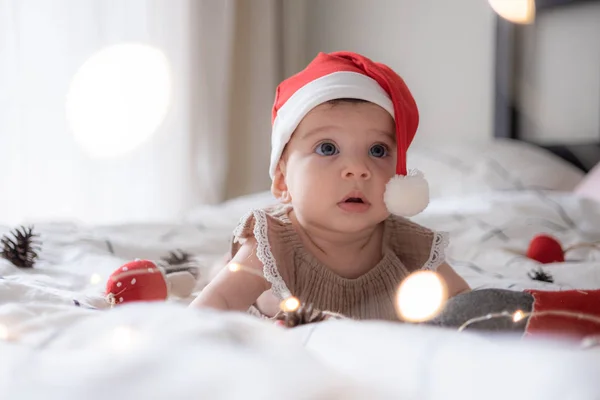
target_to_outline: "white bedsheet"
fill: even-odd
[[[121,264],[134,258],[157,259],[178,248],[194,254],[203,267],[204,285],[210,266],[224,253],[234,224],[245,210],[238,202],[234,211],[226,206],[205,208],[192,214],[184,224],[89,227],[66,224],[39,224],[34,228],[42,234],[43,250],[40,261],[33,270],[18,269],[0,258],[0,336],[4,327],[8,329],[9,341],[0,341],[0,399],[59,399],[63,400],[121,398],[230,399],[245,398],[328,399],[385,398],[414,399],[592,399],[600,397],[600,353],[593,350],[581,351],[572,343],[542,342],[529,343],[513,337],[491,339],[465,333],[387,323],[329,322],[286,331],[242,314],[205,312],[185,308],[188,299],[151,305],[137,304],[108,309],[101,295],[107,276]],[[554,290],[573,288],[600,288],[599,251],[586,249],[570,253],[568,257],[582,261],[546,266],[555,283],[532,281],[527,274],[536,265],[513,251],[524,252],[531,237],[538,232],[552,233],[566,245],[587,241],[600,241],[600,205],[568,195],[520,192],[487,194],[459,199],[437,199],[417,221],[431,227],[451,232],[452,241],[448,253],[451,263],[474,287],[543,288]],[[269,202],[268,196],[245,199],[254,206]],[[103,308],[94,311],[84,305]]]
[[[584,289],[600,288],[600,203],[570,194],[570,193],[530,192],[501,192],[457,198],[447,198],[432,203],[427,212],[417,217],[416,221],[433,228],[450,232],[451,242],[447,256],[453,266],[469,283],[473,288],[493,287],[520,290],[530,288],[549,290]],[[580,247],[566,253],[566,263],[546,264],[542,269],[553,277],[554,283],[534,281],[527,275],[541,266],[525,256],[529,243],[534,236],[541,233],[554,236],[565,249],[573,245],[595,242],[599,247]]]

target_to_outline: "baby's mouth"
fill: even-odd
[[[370,205],[367,199],[359,192],[353,192],[343,199],[338,205],[341,209],[348,213],[365,213],[370,209]]]
[[[368,205],[370,204],[363,194],[359,191],[355,191],[350,193],[339,203],[342,204],[346,203],[355,204],[364,204]]]
[[[358,203],[362,204],[364,203],[363,199],[355,197],[352,197],[345,200],[344,203]]]

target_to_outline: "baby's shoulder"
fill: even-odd
[[[234,232],[230,246],[230,253],[232,257],[236,254],[244,243],[252,239],[253,248],[250,257],[259,260],[263,267],[263,276],[270,283],[273,293],[280,298],[285,298],[289,292],[284,281],[289,276],[288,272],[293,264],[294,252],[297,246],[296,233],[288,217],[289,207],[276,205],[274,206],[251,210],[242,217]]]
[[[390,215],[386,221],[386,230],[389,234],[398,236],[411,235],[416,235],[420,237],[424,237],[425,239],[432,238],[436,232],[432,229],[403,217],[392,215]]]
[[[267,232],[271,230],[277,231],[283,229],[291,223],[288,216],[289,210],[289,206],[278,204],[250,210],[244,215],[240,219],[234,231],[234,237],[241,238],[246,238],[250,236],[255,236],[260,231],[265,231]]]
[[[290,210],[289,206],[277,204],[276,205],[249,210],[245,215],[241,217],[233,232],[230,245],[231,254],[235,254],[241,244],[251,237],[257,240],[258,246],[265,249],[267,248],[279,247],[279,242],[292,242],[295,232],[288,215]]]
[[[445,232],[440,232],[405,218],[397,216],[390,216],[386,221],[385,235],[384,239],[387,245],[399,258],[406,266],[409,270],[428,269],[434,269],[445,260],[445,250],[449,243],[448,234]]]

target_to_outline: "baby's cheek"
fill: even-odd
[[[317,172],[328,164],[328,157],[318,157],[313,154],[305,154],[307,155],[298,156],[293,166],[296,172],[304,175]]]
[[[388,162],[382,160],[381,162],[375,163],[371,170],[373,175],[372,177],[379,187],[379,189],[383,192],[387,183],[395,174],[395,166]]]
[[[306,168],[296,170],[289,182],[289,189],[292,195],[293,202],[297,205],[308,203],[310,203],[317,193],[322,193],[329,186],[326,179],[320,174],[318,169],[310,169]]]
[[[376,160],[376,168],[381,175],[389,179],[395,174],[396,158],[394,157],[387,157]]]

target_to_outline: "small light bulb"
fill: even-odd
[[[513,320],[514,322],[518,322],[524,318],[524,314],[520,309],[513,314]]]
[[[594,335],[592,336],[587,336],[583,338],[580,344],[582,348],[586,349],[598,347],[600,346],[600,335]]]
[[[280,309],[285,312],[292,312],[297,310],[300,306],[300,302],[297,298],[293,297],[289,297],[283,301],[280,305]]]
[[[93,274],[92,274],[90,278],[90,282],[92,285],[96,285],[100,283],[102,281],[102,277],[99,274],[95,273]]]
[[[411,322],[422,322],[433,318],[440,310],[446,301],[447,291],[445,286],[438,274],[432,271],[418,271],[408,276],[400,285],[397,295],[397,311],[399,315],[403,320]]]
[[[4,324],[0,323],[0,340],[8,341],[10,335],[8,334],[10,333],[8,327]]]
[[[230,263],[229,266],[229,270],[232,272],[237,272],[241,270],[241,266],[237,263]]]
[[[532,24],[535,20],[536,9],[535,0],[488,0],[490,6],[499,16],[513,23],[522,24]]]

